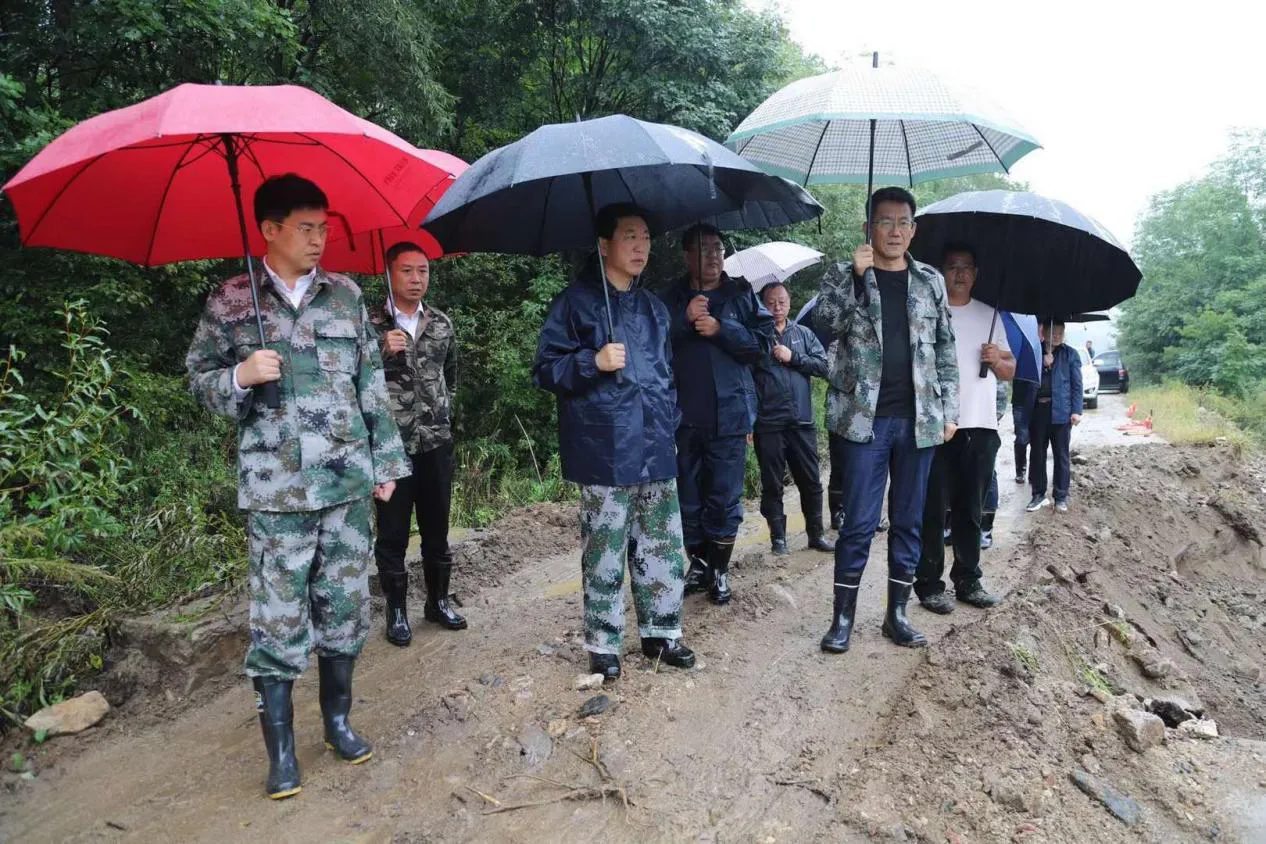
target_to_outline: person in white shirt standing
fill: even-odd
[[[980,564],[983,503],[990,481],[1000,441],[997,430],[996,397],[998,380],[1009,381],[1015,376],[1015,361],[993,308],[970,297],[978,274],[974,249],[968,244],[949,244],[943,252],[942,271],[945,277],[959,372],[959,425],[954,437],[935,449],[924,512],[922,549],[914,588],[924,608],[944,615],[952,612],[956,604],[946,595],[944,533],[947,509],[951,515],[954,558],[950,576],[958,600],[982,608],[994,607],[1000,599],[983,588]]]

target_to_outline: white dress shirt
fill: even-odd
[[[394,309],[394,317],[396,325],[402,330],[406,331],[415,342],[417,339],[417,333],[420,321],[424,313],[424,306],[419,304],[416,311],[411,315],[407,315],[397,308]]]

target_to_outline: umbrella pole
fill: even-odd
[[[866,228],[866,242],[869,246],[872,241],[871,233],[873,212],[872,203],[875,139],[877,127],[877,120],[873,118],[869,120],[869,147],[866,204],[867,211]],[[872,67],[877,69],[879,65],[879,55],[877,51],[872,53]]]
[[[237,154],[232,135],[225,133],[222,137],[239,226],[254,311],[262,350],[267,348],[256,277],[249,246],[249,240],[242,203]],[[268,381],[260,385],[266,407],[274,409],[281,407],[279,385],[277,381]]]
[[[600,281],[604,295],[609,330],[610,342],[614,343],[617,342],[614,326],[612,311],[608,288],[609,282],[605,273],[605,265],[599,243],[597,253],[600,271]],[[616,370],[615,373],[617,384],[623,385],[622,370]]]
[[[385,250],[385,242],[382,235],[382,230],[374,230],[378,237],[379,254],[382,255],[386,285],[386,296],[389,310],[389,314],[394,323],[396,312],[390,267],[387,262]]]

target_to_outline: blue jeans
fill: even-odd
[[[929,475],[935,448],[917,448],[914,435],[914,419],[876,417],[873,439],[870,443],[843,442],[843,497],[844,520],[835,549],[835,582],[840,583],[848,576],[860,576],[866,565],[873,537],[880,520],[885,484],[889,487],[888,514],[890,525],[888,537],[888,557],[889,577],[904,583],[913,583],[921,551],[921,532]]]

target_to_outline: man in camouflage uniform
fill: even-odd
[[[300,791],[300,775],[294,751],[291,694],[294,679],[305,670],[310,649],[317,650],[325,741],[340,757],[355,764],[368,760],[372,748],[348,726],[353,666],[366,638],[369,621],[368,567],[371,541],[371,497],[389,500],[396,480],[409,474],[402,443],[389,410],[377,341],[358,287],[346,277],[323,272],[318,265],[327,234],[326,197],[315,184],[292,174],[266,179],[254,197],[255,219],[268,246],[258,290],[267,347],[261,348],[248,276],[235,277],[211,293],[186,359],[192,392],[207,408],[238,420],[239,507],[247,512],[251,638],[244,669],[252,679],[270,763],[266,792],[276,800]],[[254,388],[270,382],[278,383],[282,406],[269,409]]]
[[[390,500],[378,503],[378,533],[375,549],[379,577],[387,603],[386,639],[394,645],[407,646],[412,640],[407,614],[408,576],[404,560],[415,508],[419,528],[424,578],[428,592],[423,617],[453,631],[467,628],[466,620],[451,608],[448,591],[452,566],[448,537],[454,450],[451,428],[452,395],[456,380],[456,342],[451,318],[435,307],[422,305],[429,287],[430,267],[426,253],[415,243],[397,243],[385,253],[396,313],[389,314],[390,303],[372,317],[381,339],[386,381],[393,413],[412,464],[412,476],[401,481]]]
[[[562,476],[580,485],[585,641],[592,671],[612,680],[619,676],[624,623],[623,582],[626,558],[630,567],[643,654],[670,666],[693,667],[696,656],[681,642],[681,610],[684,591],[685,560],[674,441],[678,414],[671,364],[670,321],[667,309],[655,295],[633,285],[649,257],[650,237],[643,213],[632,205],[612,205],[601,210],[596,221],[599,254],[553,302],[541,333],[533,369],[536,385],[557,395]]]
[[[927,639],[912,627],[905,615],[921,550],[921,530],[929,472],[935,447],[954,435],[958,418],[958,366],[944,280],[935,268],[912,260],[907,250],[915,231],[913,195],[899,188],[884,188],[873,193],[869,244],[856,249],[851,263],[839,263],[826,272],[821,286],[817,318],[829,327],[836,342],[829,370],[827,427],[843,439],[843,524],[836,545],[833,622],[820,647],[826,652],[841,653],[848,649],[860,581],[880,518],[885,483],[889,483],[888,607],[881,632],[899,646],[922,647]]]

